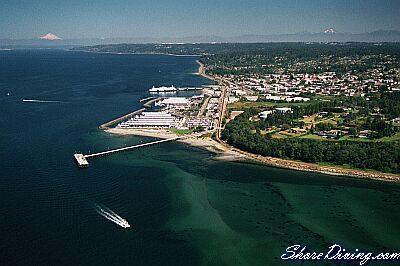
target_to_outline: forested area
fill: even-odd
[[[378,141],[365,142],[349,141],[323,141],[317,140],[296,138],[280,139],[275,139],[260,133],[249,119],[257,111],[253,109],[249,109],[226,125],[226,127],[222,134],[222,138],[232,145],[246,151],[266,156],[299,160],[312,163],[325,162],[340,165],[347,165],[362,169],[367,168],[385,172],[400,173],[400,143],[397,141],[388,142]]]

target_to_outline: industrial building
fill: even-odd
[[[189,99],[184,97],[168,97],[170,98],[166,98],[156,103],[156,106],[187,106],[189,103]]]
[[[131,118],[125,122],[120,123],[117,127],[122,128],[168,128],[176,126],[177,119],[175,117],[168,113],[164,112],[142,112],[141,114]]]

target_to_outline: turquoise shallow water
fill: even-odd
[[[114,137],[96,129],[103,122],[137,108],[139,99],[147,95],[147,89],[153,85],[196,86],[210,81],[193,74],[197,69],[194,57],[94,54],[53,50],[0,51],[0,168],[2,172],[0,183],[0,233],[0,265],[241,265],[283,265],[279,258],[285,248],[296,243],[324,252],[331,243],[339,243],[349,249],[358,248],[373,251],[397,250],[400,245],[399,185],[275,169],[250,163],[219,162],[208,152],[177,143],[168,143],[111,156],[93,159],[89,169],[78,170],[71,156],[76,151],[98,151],[111,147],[117,147],[151,140],[137,137]],[[98,215],[94,209],[95,204],[105,205],[126,219],[134,226],[133,230],[125,230]],[[24,103],[22,98],[61,101],[57,103]]]

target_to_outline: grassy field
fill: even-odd
[[[305,134],[299,137],[300,138],[304,139],[308,139],[319,140],[326,141],[327,139],[314,134]]]
[[[400,132],[392,136],[388,137],[384,137],[380,139],[371,139],[348,136],[344,136],[337,140],[328,139],[312,134],[305,134],[301,135],[295,134],[291,134],[287,132],[277,132],[272,134],[272,138],[298,138],[318,140],[325,141],[347,141],[366,142],[389,141],[400,141]],[[314,99],[309,102],[297,102],[295,103],[279,102],[280,103],[267,101],[265,102],[241,101],[229,104],[228,103],[228,108],[233,111],[244,110],[250,108],[261,108],[259,109],[268,108],[270,109],[278,107],[288,107],[309,105],[312,102],[317,100]],[[343,118],[340,116],[345,113],[336,113],[331,117],[320,117],[316,114],[301,118],[295,120],[298,121],[303,121],[305,124],[305,128],[309,129],[317,124],[322,123],[330,124],[334,127],[339,124],[343,123]],[[360,117],[353,121],[357,124],[361,124],[365,122],[366,117]],[[176,133],[179,134],[187,134],[192,132],[187,132],[183,131],[182,133]],[[326,100],[330,97],[319,99],[320,100]],[[267,134],[267,132],[263,132],[263,136]]]
[[[272,136],[272,138],[279,139],[289,138],[288,137],[288,136],[278,133],[274,133]]]
[[[400,141],[400,132],[390,137],[386,137],[379,139],[373,140],[365,138],[361,138],[348,136],[344,136],[339,139],[340,140],[334,139],[328,139],[311,133],[299,135],[300,134],[292,134],[285,132],[276,132],[272,134],[272,138],[279,139],[296,138],[305,139],[309,139],[323,141],[350,141],[361,142],[365,142],[392,141]],[[267,132],[263,131],[261,135],[266,135]]]
[[[346,136],[341,137],[340,140],[356,141],[363,142],[375,142],[384,141],[388,142],[393,141],[400,141],[400,132],[399,132],[394,135],[389,137],[385,137],[378,139],[370,139],[354,137]]]
[[[193,131],[188,129],[183,129],[171,128],[170,131],[178,135],[184,135],[193,133]]]
[[[300,119],[298,120],[301,121],[302,121],[307,124],[312,124],[314,123],[316,119],[316,115],[315,114],[313,115],[304,117],[306,118]]]
[[[396,133],[395,135],[388,137],[384,137],[378,140],[383,141],[400,141],[400,132]]]
[[[400,132],[390,137],[386,137],[379,139],[373,140],[365,138],[354,137],[350,136],[344,136],[339,139],[339,141],[349,141],[364,142],[368,142],[389,141],[400,141]],[[298,138],[307,139],[319,140],[324,141],[336,141],[338,140],[324,138],[314,134],[303,134],[305,135],[298,136]],[[278,138],[297,137],[295,136],[290,136],[286,134],[276,133],[272,137]]]
[[[342,137],[338,140],[345,141],[350,141],[365,142],[371,142],[372,140],[366,138],[362,138],[349,136],[344,136]]]

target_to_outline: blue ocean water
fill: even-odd
[[[152,241],[141,240],[140,229],[128,232],[121,230],[100,217],[93,209],[94,203],[101,203],[111,207],[119,207],[116,211],[123,216],[135,215],[132,224],[143,223],[137,228],[151,228],[162,223],[167,214],[167,192],[152,177],[157,174],[157,169],[115,166],[107,159],[94,162],[89,172],[77,169],[72,156],[76,150],[87,152],[144,140],[137,138],[115,139],[97,130],[98,125],[140,107],[139,100],[148,94],[147,90],[155,85],[195,86],[210,82],[190,73],[196,72],[198,67],[193,58],[186,57],[94,54],[56,50],[20,50],[0,52],[0,119],[2,127],[0,131],[1,207],[0,227],[1,231],[1,262],[8,264],[85,264],[92,263],[97,265],[113,261],[127,262],[134,261],[135,254],[147,261],[145,254],[150,253]],[[136,252],[126,252],[127,247],[143,244]],[[23,98],[56,102],[22,102]],[[129,208],[123,206],[127,196],[130,200]],[[155,260],[166,261],[164,256],[154,256]],[[108,255],[112,246],[116,249],[113,255]],[[170,254],[169,250],[160,250],[160,254]],[[105,138],[97,145],[95,138]],[[150,232],[151,238],[158,238],[157,234]],[[138,243],[130,242],[131,237],[137,239]],[[149,192],[137,194],[139,189]],[[119,236],[112,236],[112,231]]]
[[[98,130],[99,124],[141,107],[138,100],[149,95],[147,89],[154,85],[196,86],[213,83],[195,74],[197,70],[196,57],[180,57],[157,55],[132,55],[100,54],[54,50],[17,50],[13,51],[0,51],[0,218],[0,265],[281,265],[280,254],[290,244],[298,242],[323,250],[333,243],[340,243],[347,247],[379,251],[394,250],[400,246],[399,185],[275,169],[251,163],[218,162],[209,152],[176,143],[169,143],[91,160],[89,169],[77,169],[72,156],[77,150],[86,153],[143,142],[150,139],[138,137],[116,137]],[[103,204],[128,220],[133,228],[126,230],[100,216],[93,207],[97,204]],[[22,102],[23,98],[44,102]]]

